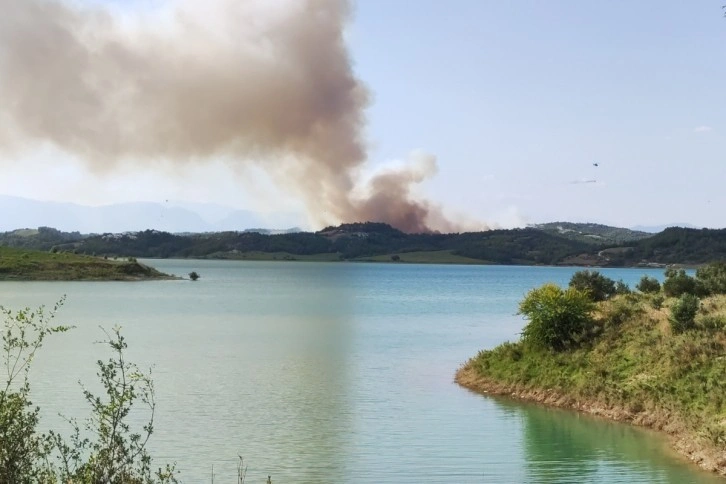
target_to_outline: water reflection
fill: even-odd
[[[657,482],[662,483],[723,482],[707,472],[699,473],[684,461],[680,461],[664,449],[668,444],[664,439],[654,439],[652,433],[638,428],[564,410],[554,409],[497,398],[493,400],[498,408],[510,414],[517,414],[522,421],[523,443],[526,481],[547,483],[616,482]]]
[[[210,449],[226,448],[231,460],[211,455],[220,478],[234,475],[234,456],[240,452],[249,464],[248,479],[253,480],[271,474],[274,481],[307,483],[334,482],[343,477],[351,428],[351,409],[348,384],[350,380],[350,285],[345,272],[328,272],[322,278],[319,271],[305,271],[305,266],[298,266],[292,271],[284,264],[272,264],[253,268],[247,279],[256,281],[256,287],[244,289],[235,300],[235,306],[224,310],[224,325],[217,322],[206,327],[206,338],[220,338],[208,348],[217,353],[208,361],[216,370],[196,375],[196,386],[223,396],[229,401],[210,402],[204,390],[192,396],[191,410],[201,420],[190,424],[190,428],[205,428],[205,420],[221,415],[230,415],[230,419],[216,435],[204,437]],[[185,482],[194,482],[205,476],[194,469],[186,469]],[[222,358],[219,351],[230,347],[231,341],[236,341],[235,350]],[[201,306],[198,317],[203,318],[210,308]]]

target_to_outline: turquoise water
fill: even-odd
[[[35,363],[32,378],[35,401],[43,410],[43,426],[64,429],[59,413],[80,418],[88,414],[77,381],[95,386],[95,361],[106,356],[103,346],[93,344],[104,336],[98,325],[108,328],[119,323],[129,343],[128,357],[143,366],[153,365],[158,407],[151,449],[158,462],[176,461],[183,483],[214,482],[235,482],[238,454],[249,466],[247,482],[262,482],[271,474],[275,483],[486,482],[711,482],[717,479],[693,468],[669,452],[663,440],[641,430],[567,412],[479,396],[453,384],[453,374],[462,363],[482,349],[516,338],[524,323],[516,313],[518,300],[531,288],[550,281],[565,285],[576,268],[329,263],[156,260],[147,262],[168,273],[185,274],[193,270],[202,275],[200,281],[166,281],[135,283],[0,283],[1,304],[12,307],[52,303],[65,293],[68,297],[57,321],[77,325],[73,332],[52,338]],[[607,276],[633,284],[645,273],[661,278],[662,270],[602,270]]]

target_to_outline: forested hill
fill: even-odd
[[[585,242],[593,245],[614,244],[625,244],[652,237],[652,233],[624,228],[591,223],[553,222],[551,223],[536,224],[531,226],[549,233],[570,239]]]
[[[610,265],[621,265],[626,266],[635,265],[642,262],[654,262],[664,264],[676,264],[695,265],[709,262],[726,260],[726,229],[699,229],[672,227],[624,248],[616,248],[603,251]]]
[[[323,229],[317,232],[301,232],[269,235],[252,232],[223,232],[192,234],[173,234],[152,230],[119,234],[83,235],[76,233],[63,233],[51,228],[0,233],[0,245],[114,257],[257,259],[307,260],[364,260],[414,262],[441,262],[533,265],[577,265],[622,266],[664,264],[696,264],[726,259],[726,230],[704,230],[672,228],[650,237],[621,244],[595,244],[532,227],[517,229],[454,234],[406,234],[383,223],[352,223]]]

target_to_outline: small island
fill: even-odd
[[[76,254],[68,252],[28,250],[0,246],[0,281],[14,280],[19,281],[129,281],[168,279],[177,279],[139,262],[135,258],[115,259]]]
[[[682,270],[667,269],[664,284],[653,278],[643,277],[635,291],[594,271],[580,271],[574,274],[567,289],[549,283],[530,291],[520,303],[519,312],[528,320],[518,342],[507,342],[491,350],[482,351],[458,369],[455,379],[457,383],[476,392],[525,400],[579,411],[658,430],[669,436],[675,449],[706,470],[726,475],[726,263],[713,263],[698,269],[694,278]]]

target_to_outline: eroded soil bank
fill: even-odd
[[[619,406],[596,401],[577,399],[551,389],[527,387],[520,385],[497,382],[480,374],[470,360],[456,372],[455,382],[461,386],[481,394],[500,396],[561,408],[568,409],[648,428],[658,431],[668,438],[673,448],[692,462],[704,469],[726,477],[726,454],[713,446],[702,436],[696,435],[684,425],[680,416],[668,412],[656,411],[638,408],[629,409],[624,406]]]

